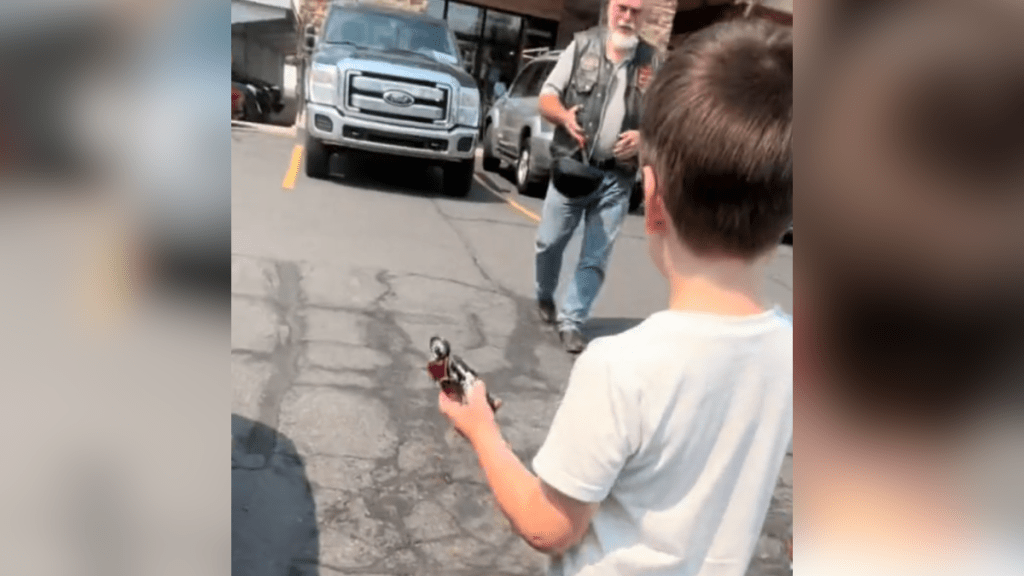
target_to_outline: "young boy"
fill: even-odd
[[[550,575],[656,575],[743,576],[752,556],[792,434],[792,326],[778,310],[766,310],[761,303],[767,264],[792,220],[792,43],[790,30],[760,21],[733,21],[699,32],[677,49],[653,82],[646,98],[641,145],[650,256],[671,287],[668,307],[626,333],[596,340],[578,360],[548,436],[533,462],[534,477],[505,444],[480,386],[464,406],[441,394],[440,409],[473,445],[498,503],[516,531],[534,547],[552,556]]]

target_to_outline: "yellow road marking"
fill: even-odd
[[[297,178],[304,149],[303,145],[295,145],[292,155],[289,167],[282,184],[282,188],[288,190],[293,189]],[[485,190],[497,197],[522,214],[533,221],[538,223],[541,221],[541,217],[521,205],[515,201],[494,190],[485,182],[481,179],[477,178]]]
[[[476,178],[483,188],[506,203],[513,208],[535,222],[539,223],[542,218],[515,201],[500,193],[492,189],[488,184],[480,178]]]
[[[505,199],[509,205],[522,213],[532,220],[538,223],[542,220],[540,217],[511,199]]]
[[[297,178],[302,158],[304,146],[296,144],[293,150],[289,167],[281,187],[286,190],[290,190],[293,189]]]

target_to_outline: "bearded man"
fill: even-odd
[[[549,185],[536,238],[536,293],[539,315],[543,322],[557,325],[562,344],[569,353],[581,353],[587,344],[580,330],[588,318],[603,283],[612,248],[628,211],[630,195],[636,179],[640,138],[638,130],[643,92],[660,62],[658,51],[639,37],[638,31],[643,12],[643,0],[608,0],[605,24],[577,33],[545,82],[539,101],[540,114],[556,127],[551,148],[555,176]],[[565,248],[582,219],[586,224],[579,263],[559,312],[554,301]],[[559,159],[575,159],[581,166],[590,167],[595,190],[559,188]]]

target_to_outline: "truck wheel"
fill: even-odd
[[[443,169],[443,191],[446,196],[453,197],[466,197],[472,188],[475,171],[475,163],[473,159],[455,163],[446,164]]]
[[[497,172],[500,168],[501,160],[494,155],[493,130],[493,124],[488,124],[483,137],[483,169],[488,172]]]
[[[305,170],[308,177],[318,179],[325,179],[329,178],[330,172],[330,151],[319,141],[307,135],[306,142],[306,147]]]

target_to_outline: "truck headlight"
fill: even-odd
[[[309,74],[309,100],[314,103],[325,105],[335,105],[338,93],[339,83],[339,75],[337,66],[314,63],[310,69]]]
[[[459,92],[458,110],[456,120],[457,124],[465,126],[475,127],[479,126],[481,111],[481,102],[479,90],[472,88],[461,88]]]

